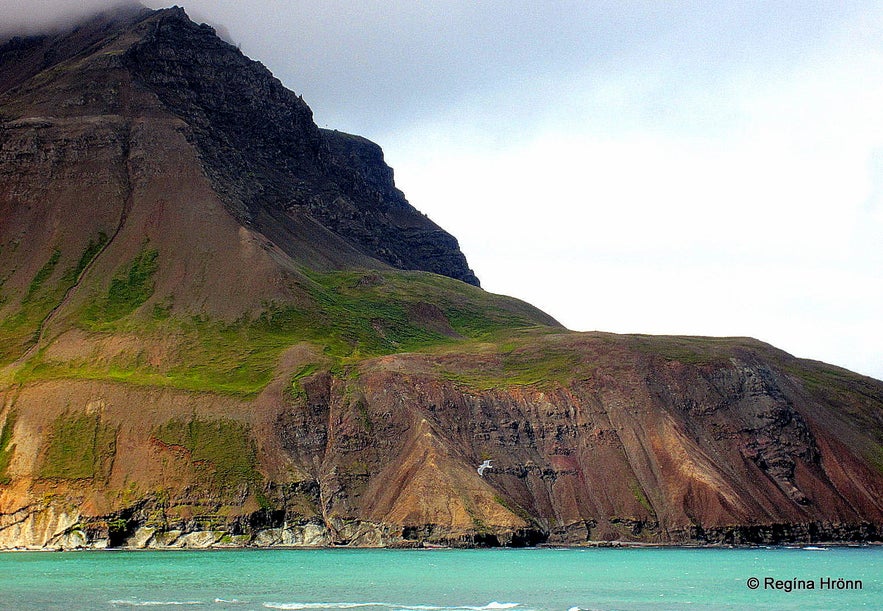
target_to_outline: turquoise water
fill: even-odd
[[[227,609],[357,609],[361,611],[401,611],[550,610],[747,609],[883,609],[883,547],[815,549],[506,549],[484,550],[372,550],[358,549],[176,551],[109,551],[0,554],[0,609],[107,609],[135,607]],[[822,578],[850,580],[850,589],[819,589]],[[787,593],[787,579],[813,583],[816,589],[795,589]],[[760,579],[760,587],[754,591],[746,585],[751,576]],[[778,587],[764,585],[766,577],[783,582]]]

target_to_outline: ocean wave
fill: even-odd
[[[287,603],[271,602],[264,603],[263,607],[273,609],[293,610],[326,609],[332,610],[339,609],[353,609],[367,607],[373,607],[385,609],[392,611],[503,611],[517,607],[519,603],[508,602],[504,603],[494,601],[482,606],[443,606],[421,605],[410,605],[376,602],[318,602],[314,603],[296,602]]]
[[[202,601],[144,601],[122,600],[110,600],[109,604],[117,606],[153,607],[154,606],[189,606],[202,605],[207,604]]]
[[[268,602],[263,604],[264,608],[297,610],[302,609],[350,609],[364,607],[379,607],[393,609],[404,609],[405,607],[383,603],[370,602],[358,603],[344,603],[340,602],[336,603],[327,602],[311,603],[282,603]]]

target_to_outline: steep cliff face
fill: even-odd
[[[136,80],[158,96],[164,105],[189,125],[208,176],[241,222],[267,232],[280,223],[298,240],[296,218],[307,214],[373,258],[401,269],[424,269],[478,285],[455,239],[414,209],[392,184],[392,176],[376,144],[335,132],[320,132],[305,101],[287,89],[260,64],[250,60],[216,36],[211,27],[193,24],[181,9],[171,9],[145,20],[142,39],[125,53],[124,62]],[[284,250],[287,241],[277,240]]]
[[[188,547],[219,545],[366,545],[587,543],[593,541],[760,543],[878,540],[883,517],[880,431],[883,383],[827,366],[799,360],[753,340],[641,337],[529,331],[508,337],[505,345],[484,342],[362,360],[335,372],[321,353],[307,345],[294,346],[281,357],[277,377],[254,399],[86,380],[33,383],[7,390],[4,432],[7,484],[2,493],[1,545]],[[493,465],[481,476],[475,467],[486,459]]]
[[[4,211],[19,224],[3,227],[3,242],[18,247],[25,227],[51,228],[56,234],[33,236],[33,261],[47,261],[57,249],[65,264],[69,249],[81,253],[101,235],[133,234],[120,242],[149,240],[160,253],[198,264],[206,253],[181,253],[195,245],[219,258],[231,257],[248,266],[241,253],[224,252],[233,243],[246,240],[274,259],[268,270],[257,264],[260,280],[249,282],[254,301],[291,297],[293,289],[279,290],[283,282],[274,271],[281,265],[292,273],[304,266],[318,270],[391,267],[429,271],[478,284],[454,238],[416,211],[393,186],[391,173],[377,148],[358,138],[362,165],[356,169],[347,163],[354,146],[335,146],[346,136],[320,133],[306,104],[261,66],[218,38],[209,27],[192,24],[180,8],[153,12],[126,12],[100,17],[65,35],[13,40],[0,50],[3,131]],[[201,303],[215,314],[227,314],[247,304],[234,297],[235,307],[216,303],[223,290],[209,289],[201,295],[175,295],[177,303]],[[178,240],[165,237],[198,232],[205,225],[220,243],[209,245],[210,237]],[[47,176],[60,194],[46,201]],[[142,208],[150,225],[132,228]],[[226,213],[205,209],[208,200],[221,204]],[[223,277],[223,270],[211,269],[204,276]],[[10,282],[32,278],[34,269]]]
[[[9,41],[0,54],[0,547],[198,547],[236,545],[369,545],[582,543],[601,540],[759,542],[880,539],[883,518],[883,383],[784,353],[754,340],[573,334],[529,304],[481,291],[455,240],[407,204],[378,146],[363,138],[316,128],[307,105],[254,62],[176,9],[115,13],[94,19],[71,32]],[[487,459],[493,466],[480,475],[476,467]]]

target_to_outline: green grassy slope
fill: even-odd
[[[424,350],[485,340],[519,329],[560,329],[553,320],[532,306],[511,298],[495,295],[452,279],[425,272],[390,271],[304,272],[301,287],[310,300],[304,304],[266,302],[261,312],[227,322],[205,316],[182,317],[171,313],[170,299],[148,302],[152,294],[151,277],[158,263],[155,251],[145,250],[116,276],[105,293],[96,296],[77,314],[75,326],[95,347],[115,336],[138,337],[135,347],[107,356],[99,348],[72,358],[57,358],[44,346],[15,374],[18,383],[55,378],[119,380],[141,385],[153,385],[250,396],[259,392],[272,378],[281,352],[292,345],[308,342],[336,367],[379,355]],[[151,346],[166,345],[160,359],[150,359]]]

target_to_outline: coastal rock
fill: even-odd
[[[213,547],[216,543],[220,541],[225,532],[213,531],[196,531],[184,534],[176,540],[174,545],[184,548],[188,548],[203,549]]]
[[[73,527],[79,523],[79,513],[66,511],[54,505],[40,507],[27,506],[9,514],[0,514],[0,549],[33,548],[75,548],[83,537],[82,533]]]
[[[78,529],[74,529],[55,538],[45,546],[46,549],[55,550],[74,550],[86,548],[87,540],[85,533]]]
[[[283,535],[284,529],[280,528],[276,529],[267,529],[259,531],[256,533],[251,543],[255,547],[268,547],[276,545],[281,545],[283,541]]]
[[[291,526],[281,529],[281,538],[277,543],[284,546],[301,547],[324,547],[332,544],[332,539],[327,529],[323,526],[308,523],[308,524],[296,526]]]
[[[157,529],[150,527],[141,527],[136,529],[134,535],[125,542],[125,548],[142,549],[148,547]]]
[[[166,531],[156,532],[152,538],[148,542],[147,547],[151,549],[159,549],[171,547],[181,547],[178,543],[178,541],[184,533],[180,530],[170,530]]]

